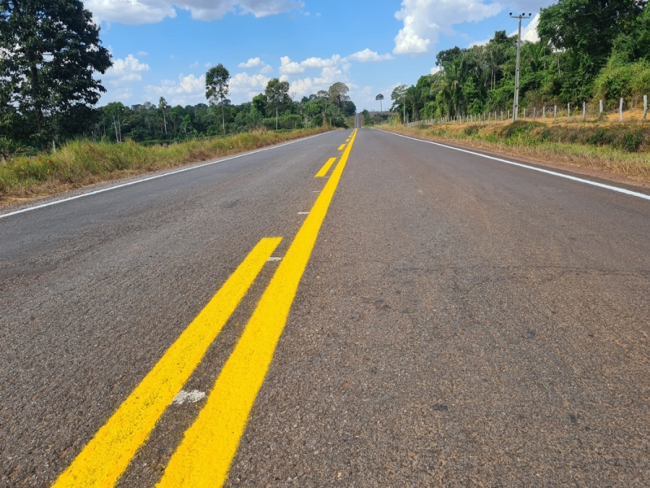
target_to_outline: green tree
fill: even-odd
[[[266,96],[260,93],[252,99],[252,105],[255,110],[263,117],[267,116],[266,111],[267,103]]]
[[[556,4],[541,10],[538,32],[542,41],[550,44],[557,50],[566,52],[562,59],[565,63],[564,72],[560,77],[562,97],[565,101],[577,101],[586,99],[591,95],[594,78],[607,61],[616,38],[632,24],[645,7],[645,1],[629,0],[561,0]]]
[[[116,142],[122,142],[122,128],[124,124],[125,120],[126,107],[120,102],[112,102],[103,107],[103,113],[109,117],[110,121],[113,126],[115,133]]]
[[[280,81],[277,77],[268,81],[265,91],[267,101],[267,105],[271,110],[275,112],[276,120],[276,131],[278,128],[279,109],[287,104],[291,101],[288,95],[290,84],[286,81]]]
[[[330,102],[338,106],[338,107],[342,107],[344,102],[350,101],[348,95],[349,87],[345,84],[341,82],[335,82],[328,90],[328,95]]]
[[[403,122],[406,123],[406,92],[407,88],[405,84],[401,84],[394,88],[391,94],[391,99],[393,103],[391,110],[397,109],[398,111],[403,109]]]
[[[91,14],[80,0],[50,1],[24,0],[0,0],[0,82],[2,86],[0,97],[2,120],[8,116],[20,119],[22,136],[28,136],[43,148],[52,139],[57,121],[80,111],[75,108],[81,105],[95,105],[105,90],[100,81],[93,76],[95,71],[103,74],[112,65],[109,51],[101,45],[98,26],[93,23]]]
[[[228,82],[230,78],[229,72],[220,62],[218,65],[209,69],[206,74],[206,97],[211,105],[221,105],[223,134],[225,135],[225,120],[224,103],[229,90]]]
[[[384,99],[384,95],[380,93],[376,96],[375,100],[380,102],[380,112],[383,112],[382,102]]]
[[[166,136],[167,134],[167,128],[166,113],[169,107],[164,97],[160,97],[158,108],[162,114],[163,118],[164,130]]]

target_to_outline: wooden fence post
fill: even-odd
[[[641,120],[646,120],[647,113],[648,97],[647,95],[644,95],[643,100],[644,100],[643,119]]]
[[[583,101],[583,116],[582,118],[583,122],[585,121],[586,117],[586,103],[587,102]]]
[[[546,121],[545,108],[545,106],[543,106],[543,115],[542,115],[544,123]]]
[[[558,121],[557,120],[557,105],[554,105],[554,122]]]
[[[570,104],[571,103],[567,104],[567,121],[571,120],[570,119]]]

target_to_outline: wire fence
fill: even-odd
[[[523,121],[532,121],[548,123],[558,123],[612,121],[639,120],[648,121],[648,96],[644,94],[642,109],[632,103],[628,105],[624,99],[606,101],[600,100],[596,103],[589,103],[585,102],[577,106],[569,104],[565,106],[553,105],[520,109],[516,120]],[[480,114],[466,114],[414,121],[405,123],[409,127],[423,125],[472,124],[476,123],[487,124],[494,124],[513,123],[514,115],[511,110],[492,111]]]

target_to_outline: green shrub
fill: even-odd
[[[603,68],[595,80],[594,89],[594,96],[595,100],[610,100],[622,98],[627,99],[638,99],[644,95],[650,94],[650,63],[644,60],[638,62],[616,66],[609,65]]]
[[[623,138],[621,146],[622,149],[629,152],[637,152],[643,140],[643,131],[635,131],[633,132],[627,132],[623,134]]]

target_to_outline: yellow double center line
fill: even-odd
[[[349,145],[295,238],[262,297],[234,351],[226,363],[205,406],[194,423],[186,432],[185,437],[170,461],[158,487],[221,487],[227,477],[229,467],[235,454],[250,411],[270,365],[276,346],[284,327],[301,278],[307,264],[322,224],[345,166],[356,135],[356,130]]]
[[[280,242],[282,238],[265,238],[260,241],[203,310],[180,336],[107,422],[97,433],[53,486],[58,487],[109,487],[114,485],[127,467],[139,447],[144,443],[160,417],[184,385],[251,285],[260,271]]]
[[[269,367],[279,338],[283,330],[300,281],[316,241],[320,229],[344,169],[356,136],[356,129],[345,151],[270,282],[238,343],[219,376],[205,406],[192,426],[188,429],[182,442],[170,461],[159,485],[163,487],[218,487],[226,480],[230,464],[235,454],[250,411]],[[261,240],[200,314],[181,335],[133,392],[57,480],[53,487],[111,487],[118,481],[138,449],[146,440],[160,417],[187,380],[240,301],[248,290],[264,264],[280,242],[280,237]]]

